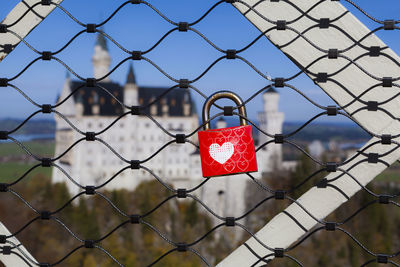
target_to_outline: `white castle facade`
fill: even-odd
[[[132,191],[143,181],[154,180],[154,174],[176,189],[180,188],[191,189],[204,181],[201,171],[200,155],[196,147],[189,143],[169,145],[158,154],[150,159],[153,154],[173,138],[166,134],[146,115],[135,116],[130,114],[120,119],[111,127],[96,137],[106,142],[122,157],[129,160],[139,160],[148,159],[140,170],[132,170],[128,168],[107,184],[106,189],[124,189]],[[128,106],[139,105],[144,106],[150,103],[168,88],[138,87],[132,66],[131,65],[126,84],[122,86],[107,79],[98,84],[108,90],[115,98],[99,88],[86,87],[86,83],[67,78],[58,101],[61,101],[75,90],[80,88],[71,98],[57,109],[61,113],[79,129],[84,132],[99,132],[109,126],[121,115],[128,110],[118,103],[117,99]],[[84,186],[101,185],[129,164],[123,161],[99,140],[94,142],[82,142],[76,145],[56,163],[78,183]],[[199,125],[199,118],[189,89],[176,88],[167,94],[159,101],[149,107],[146,112],[168,131],[174,134],[193,132]],[[246,184],[249,179],[245,174],[213,178],[193,193],[218,214],[222,216],[241,216],[245,210],[245,196]],[[259,114],[260,127],[270,133],[281,133],[284,116],[278,109],[279,95],[273,88],[263,94],[264,111]],[[259,179],[263,173],[282,167],[282,145],[271,144],[258,152],[257,156],[259,172],[252,175]],[[65,120],[56,115],[56,155],[62,154],[76,141],[82,138],[82,134],[72,129]],[[93,60],[95,78],[100,78],[108,73],[111,60],[104,37],[99,34],[95,49]],[[54,167],[53,172],[53,182],[65,182],[73,195],[83,190],[69,180],[60,168]],[[271,139],[260,134],[259,143],[261,144]],[[226,126],[225,121],[220,119],[217,123],[218,129]],[[190,140],[197,144],[197,133]]]

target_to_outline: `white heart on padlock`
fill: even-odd
[[[226,142],[221,146],[215,143],[214,142],[211,146],[210,144],[209,151],[210,155],[213,159],[221,164],[223,164],[231,158],[234,152],[234,145],[230,142]]]

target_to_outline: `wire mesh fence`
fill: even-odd
[[[348,11],[335,18],[322,18],[309,15],[327,0],[321,0],[307,10],[303,10],[293,1],[283,0],[273,1],[261,0],[251,6],[247,1],[235,0],[218,1],[201,16],[190,21],[173,21],[148,1],[134,0],[124,2],[103,21],[97,24],[87,23],[80,21],[61,5],[47,0],[42,0],[29,7],[25,13],[10,24],[0,24],[0,34],[12,34],[38,56],[13,76],[0,78],[0,87],[11,87],[38,109],[17,126],[9,132],[0,128],[0,139],[14,142],[38,163],[10,183],[0,183],[0,194],[11,194],[24,203],[27,208],[35,212],[36,216],[28,220],[21,228],[9,235],[0,235],[1,253],[5,255],[17,255],[29,266],[50,266],[63,265],[68,258],[79,250],[90,249],[98,249],[120,266],[128,266],[100,244],[117,231],[123,231],[128,224],[140,224],[154,232],[172,248],[150,262],[141,263],[145,266],[162,265],[163,259],[175,252],[183,252],[194,253],[206,266],[213,266],[217,262],[211,262],[194,247],[223,227],[234,227],[248,234],[270,253],[263,255],[258,255],[249,244],[244,243],[248,250],[258,258],[258,262],[249,262],[248,266],[267,265],[274,261],[270,257],[283,258],[303,267],[300,259],[290,256],[290,252],[321,231],[342,232],[354,241],[354,246],[358,246],[371,256],[362,266],[374,263],[388,263],[396,266],[400,266],[396,261],[400,251],[380,253],[362,243],[351,233],[345,229],[346,224],[371,205],[379,205],[383,209],[387,205],[400,206],[396,199],[400,194],[377,194],[359,182],[359,178],[350,171],[354,168],[363,163],[390,165],[383,158],[398,150],[400,143],[396,140],[400,134],[380,134],[372,131],[359,122],[355,115],[364,111],[373,112],[382,112],[395,121],[400,119],[384,106],[396,99],[400,93],[395,93],[389,98],[383,101],[365,101],[362,97],[373,91],[388,88],[398,89],[400,77],[377,76],[358,63],[364,58],[381,57],[390,60],[398,67],[400,62],[385,52],[389,47],[368,46],[363,43],[371,35],[379,31],[395,31],[400,29],[398,20],[380,20],[370,15],[352,1],[345,0],[379,26],[362,38],[356,39],[334,24],[347,15]],[[211,180],[225,178],[205,178],[203,182],[192,188],[173,188],[167,180],[153,170],[153,166],[147,164],[169,146],[175,145],[200,147],[191,138],[209,122],[224,115],[239,116],[253,126],[260,134],[269,137],[268,141],[259,145],[256,149],[257,153],[264,148],[275,144],[292,146],[318,165],[320,169],[306,175],[298,184],[294,184],[287,188],[273,188],[251,174],[247,173],[248,180],[254,183],[263,193],[263,199],[240,216],[234,217],[225,217],[212,209],[193,193]],[[194,85],[222,60],[237,60],[247,64],[250,69],[265,79],[266,86],[255,91],[243,104],[250,105],[255,98],[271,88],[284,88],[293,91],[319,109],[320,113],[316,114],[299,128],[289,133],[279,133],[267,132],[251,119],[236,111],[243,105],[233,107],[228,115],[226,106],[214,105],[220,111],[191,132],[174,133],[159,123],[156,116],[148,112],[151,106],[156,105],[175,90],[182,89],[198,94],[206,100],[208,96]],[[357,124],[372,137],[377,139],[343,162],[324,162],[313,156],[291,138],[317,119],[326,116],[343,116]],[[294,33],[295,37],[286,43],[278,46],[281,50],[301,38],[324,55],[317,57],[308,65],[289,77],[270,77],[241,55],[270,32],[289,32]],[[331,188],[338,191],[345,199],[350,200],[346,192],[332,183],[347,174],[366,193],[374,198],[350,215],[339,221],[327,221],[315,216],[297,200],[291,196],[320,174],[325,172],[338,174],[333,180],[324,178],[313,184],[318,188]],[[285,212],[304,232],[304,236],[289,248],[270,247],[259,239],[241,220],[248,218],[264,203],[283,200],[298,205],[308,216],[317,222],[318,226],[309,231],[291,213]],[[211,47],[222,54],[201,72],[193,77],[182,79],[168,73],[146,55],[157,49],[172,32],[192,32],[199,36]],[[206,19],[219,5],[244,5],[248,10],[274,26],[262,32],[246,46],[234,49],[220,47],[195,27]],[[160,94],[148,104],[128,106],[101,83],[120,67],[131,61],[145,61],[176,84]],[[39,51],[11,28],[19,23],[30,12],[35,13],[35,7],[53,5],[83,28],[57,51]],[[119,12],[131,5],[144,5],[172,26],[154,45],[142,51],[130,47],[126,47],[105,32],[102,27],[115,17]],[[117,46],[127,57],[115,65],[110,71],[100,78],[86,77],[81,76],[65,63],[58,55],[72,44],[81,34],[100,34]],[[172,200],[191,198],[218,222],[207,233],[199,233],[197,240],[175,241],[147,221],[148,217]],[[118,127],[117,122],[128,116],[145,116],[169,137],[169,141],[146,158],[126,158],[99,136],[114,127]],[[117,180],[122,172],[131,169],[144,171],[169,191],[169,196],[160,200],[159,204],[141,214],[129,214],[116,204],[102,192],[111,181]],[[60,64],[83,84],[55,104],[38,103],[13,83],[37,61],[50,61]],[[57,162],[76,146],[85,142],[99,142],[117,156],[124,165],[119,171],[100,184],[96,185],[83,184],[60,166]],[[48,159],[33,153],[13,135],[34,117],[40,114],[53,114],[61,119],[72,129],[82,136],[60,154]],[[65,256],[55,262],[49,263],[38,262],[23,253],[17,244],[10,241],[10,237],[16,237],[35,223],[42,220],[53,220],[81,244],[65,252]],[[123,221],[101,237],[95,240],[89,240],[73,231],[69,225],[58,218],[58,214],[69,207],[73,201],[85,197],[97,196],[105,200],[116,213],[123,217]],[[104,92],[121,106],[122,113],[100,131],[92,132],[77,127],[68,117],[56,110],[85,88],[95,88]],[[67,183],[73,183],[80,191],[68,201],[55,210],[45,210],[30,203],[13,188],[17,185],[23,184],[28,174],[38,168],[56,167],[64,174]],[[324,106],[314,101],[301,90],[291,83],[294,79],[303,74],[309,75],[317,85],[330,82],[336,84],[351,97],[351,101],[343,105]],[[363,89],[362,94],[356,95],[334,78],[350,67],[356,67],[376,82],[372,87]],[[343,49],[321,47],[306,35],[312,29],[320,30],[332,27],[350,40],[353,44]],[[272,3],[270,2],[282,2],[301,13],[295,20],[272,20],[259,12],[258,7]],[[311,72],[311,67],[323,60],[336,60],[345,59],[348,63],[335,72]],[[314,22],[314,25],[301,32],[290,25],[305,18]],[[378,144],[387,145],[388,149],[385,154],[369,153],[370,148]],[[357,58],[351,58],[344,54],[357,47],[366,51]],[[12,52],[16,45],[3,44],[0,51],[7,54]],[[362,106],[352,112],[345,111],[356,102]]]

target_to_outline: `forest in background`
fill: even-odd
[[[342,226],[370,250],[377,253],[394,253],[399,250],[400,222],[400,210],[394,205],[373,204]],[[296,258],[306,266],[359,266],[373,257],[369,255],[344,233],[319,231],[287,254]],[[188,199],[184,200],[172,199],[143,219],[176,242],[194,242],[215,226],[206,211],[197,203]],[[126,266],[146,266],[173,247],[149,227],[144,224],[134,225],[128,223],[111,234],[99,243]],[[56,215],[82,239],[95,240],[103,237],[118,225],[127,220],[111,207],[105,200],[98,196],[81,196]],[[52,220],[40,220],[33,223],[16,236],[39,261],[52,263],[57,262],[73,249],[82,245],[67,232],[63,227]],[[43,173],[44,168],[39,168],[12,188],[39,210],[55,211],[72,198],[64,184],[52,184],[49,176]],[[156,181],[143,183],[133,191],[121,190],[102,192],[127,214],[144,214],[154,208],[162,201],[172,194]],[[239,245],[250,237],[240,228],[220,227],[193,246],[213,264],[220,261]],[[0,193],[0,219],[13,233],[37,215],[11,193]],[[287,188],[299,183],[318,167],[305,156],[301,156],[296,170],[292,172],[276,172],[263,178],[262,182],[275,189]],[[97,249],[82,248],[71,254],[59,266],[105,267],[117,266],[109,257]],[[252,232],[256,232],[268,221],[290,204],[286,201],[270,200],[256,208],[243,222]],[[192,253],[173,252],[153,266],[195,267],[204,265],[198,257]],[[372,199],[366,192],[360,192],[346,204],[329,216],[328,221],[342,221]],[[256,186],[249,179],[247,203],[248,210],[270,195]],[[322,178],[323,174],[314,178],[290,195],[295,198],[299,196]],[[287,258],[273,260],[268,266],[291,267],[297,265]],[[394,189],[380,182],[378,186],[369,185],[370,189],[378,193],[393,193]],[[242,239],[234,243],[234,232],[242,233]]]
[[[400,211],[399,206],[375,203],[369,206],[356,215],[350,218],[354,214],[362,207],[377,199],[362,189],[348,201],[324,220],[330,222],[347,222],[340,226],[351,234],[369,250],[378,254],[394,254],[400,252],[400,230],[398,226],[400,222]],[[356,267],[361,266],[369,260],[377,259],[359,246],[356,242],[344,233],[337,230],[333,232],[323,230],[315,233],[287,254],[296,258],[305,266],[316,267],[324,266],[331,267]],[[265,184],[274,189],[289,188],[302,182],[305,178],[320,168],[304,154],[299,157],[299,164],[294,172],[289,173],[276,172],[263,178]],[[248,219],[246,223],[252,230],[256,231],[264,226],[264,222],[268,221],[290,204],[287,200],[280,202],[276,201],[259,207]],[[366,187],[376,194],[398,194],[400,190],[385,182],[375,180]],[[321,180],[327,173],[322,172],[303,185],[290,196],[296,199]],[[261,191],[248,191],[247,204],[249,208],[266,197]],[[294,267],[299,265],[285,257],[285,258],[272,260],[267,266],[278,267]],[[382,266],[374,262],[367,265],[374,267]],[[398,257],[394,257],[393,261],[399,263]],[[399,171],[397,170],[396,176],[399,177]],[[316,228],[322,226],[318,224]]]

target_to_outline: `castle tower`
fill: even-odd
[[[259,113],[260,128],[268,133],[273,134],[282,134],[282,127],[284,119],[284,113],[278,111],[280,96],[278,92],[272,87],[263,94],[264,112]],[[263,162],[268,161],[269,170],[263,170],[266,171],[271,171],[275,167],[281,168],[282,158],[282,144],[270,144],[264,147],[264,153]],[[271,140],[272,138],[260,133],[259,144],[261,145],[266,142]]]
[[[217,122],[216,124],[216,128],[219,129],[225,128],[227,127],[227,123],[223,117],[220,117]]]
[[[129,68],[127,79],[127,81],[124,88],[124,101],[127,106],[134,106],[138,105],[138,87],[136,83],[136,76],[135,76],[132,64],[131,64]]]
[[[74,108],[75,102],[72,96],[63,104],[56,109],[67,117],[70,118],[75,116],[75,106]],[[57,100],[57,103],[59,103],[68,97],[71,93],[71,80],[69,72],[67,72],[67,73],[63,88]],[[63,120],[56,116],[56,120],[59,120],[59,124],[61,128],[67,127],[67,123]]]
[[[107,43],[105,38],[102,34],[98,34],[97,39],[97,41],[94,50],[94,54],[92,58],[92,62],[94,67],[94,78],[98,79],[103,77],[108,73],[110,68],[111,58],[108,52],[108,50]],[[102,81],[109,81],[109,77],[107,77]]]

